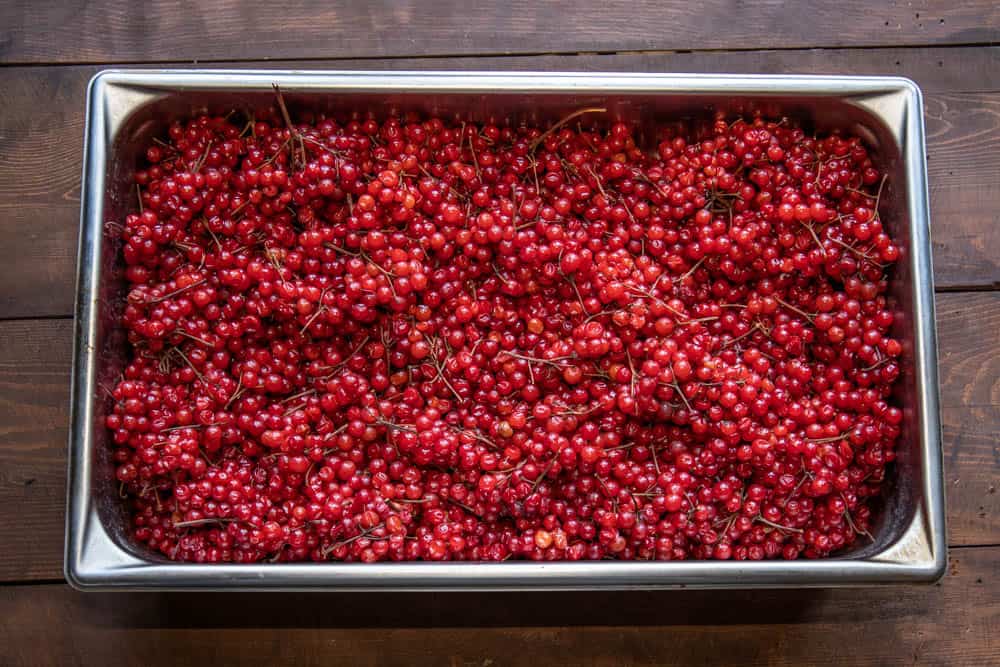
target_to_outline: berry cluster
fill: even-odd
[[[903,414],[889,399],[901,366],[886,273],[900,253],[878,219],[883,179],[858,137],[810,134],[790,121],[751,116],[669,124],[643,150],[627,123],[591,130],[603,109],[583,109],[549,128],[449,122],[436,118],[308,115],[293,123],[278,90],[276,106],[251,118],[203,116],[170,125],[168,140],[154,142],[136,176],[141,211],[112,226],[122,239],[128,289],[122,320],[131,350],[106,420],[123,495],[128,498],[135,539],[173,559],[198,562],[439,560],[750,559],[823,557],[867,535]]]

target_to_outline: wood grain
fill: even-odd
[[[974,544],[1000,544],[1000,451],[1000,292],[938,294],[937,311],[945,476],[948,506],[948,529],[953,541],[958,536],[974,536]]]
[[[1000,651],[1000,599],[995,594],[1000,567],[994,548],[954,549],[950,555],[950,572],[939,585],[873,589],[728,591],[454,594],[285,594],[80,594],[63,585],[0,587],[0,644],[6,647],[8,665],[149,664],[327,665],[543,665],[547,664],[606,665],[718,664],[737,657],[740,665],[806,665],[995,664]]]
[[[1000,285],[1000,236],[992,232],[1000,220],[1000,210],[994,204],[1000,193],[1000,87],[1000,47],[987,48],[770,51],[744,54],[712,53],[562,57],[556,56],[477,59],[443,59],[368,61],[336,61],[296,63],[295,67],[471,69],[747,72],[897,73],[915,78],[925,89],[936,281],[942,287]],[[73,307],[85,90],[87,81],[98,67],[0,67],[0,90],[6,91],[0,116],[0,224],[7,242],[0,245],[0,318],[70,315]]]
[[[54,5],[26,0],[13,0],[0,6],[0,60],[12,63],[99,62],[121,61],[146,62],[188,59],[201,61],[293,58],[382,57],[624,51],[972,44],[1000,42],[1000,8],[990,0],[968,0],[962,3],[934,0],[918,2],[847,0],[837,3],[736,3],[725,0],[706,0],[696,3],[665,3],[654,0],[614,0],[602,3],[512,1],[505,3],[400,0],[264,3],[239,0],[212,2],[151,0],[133,9],[110,0],[71,0]]]
[[[74,322],[66,320],[12,321],[0,324],[0,545],[0,580],[24,580],[60,577],[63,544],[68,423],[69,379]]]
[[[927,135],[928,176],[932,209],[932,233],[934,260],[941,285],[947,285],[953,280],[956,284],[995,288],[1000,286],[1000,238],[996,231],[1000,216],[995,200],[1000,191],[1000,94],[969,93],[925,95],[925,120]]]
[[[0,545],[0,580],[22,580],[59,577],[61,572],[70,358],[73,332],[70,319],[0,321]],[[940,339],[940,371],[950,544],[955,545],[1000,544],[1000,494],[995,493],[1000,481],[1000,292],[938,295]]]
[[[12,77],[16,69],[0,68],[0,86],[8,86],[0,104],[0,226],[4,240],[0,248],[0,312],[12,316],[72,315],[80,212],[80,183],[82,168],[82,143],[86,84],[92,73],[81,68],[37,68]]]

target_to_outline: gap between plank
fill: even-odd
[[[493,59],[547,57],[557,56],[569,58],[580,56],[640,56],[727,53],[773,52],[838,51],[941,49],[978,47],[991,48],[1000,44],[992,41],[978,42],[973,41],[942,44],[906,44],[839,46],[798,46],[759,48],[749,47],[666,50],[662,49],[605,51],[518,51],[479,53],[442,53],[411,55],[406,54],[353,56],[311,56],[288,58],[219,58],[180,60],[175,58],[142,60],[25,61],[7,61],[0,63],[0,68],[17,67],[104,66],[184,64],[194,66],[218,63],[245,64],[254,63],[335,62],[454,59]]]

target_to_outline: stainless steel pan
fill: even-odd
[[[664,74],[213,71],[131,70],[102,72],[93,79],[88,92],[73,380],[65,573],[71,584],[82,589],[371,590],[601,589],[620,588],[831,586],[934,581],[947,565],[933,291],[921,91],[909,80],[891,77],[750,76]],[[142,147],[173,119],[208,109],[252,108],[273,101],[272,83],[277,83],[293,108],[410,110],[481,120],[492,118],[543,124],[583,106],[606,106],[612,115],[639,123],[640,134],[667,120],[721,109],[738,111],[756,107],[798,117],[820,129],[841,128],[862,135],[890,178],[882,197],[882,221],[904,249],[892,287],[899,314],[896,334],[906,345],[898,398],[905,415],[898,460],[873,541],[833,559],[755,562],[565,562],[199,565],[170,562],[130,541],[125,510],[118,496],[103,417],[109,404],[99,385],[111,386],[123,363],[126,341],[117,323],[123,296],[117,241],[103,230],[106,220],[120,220],[136,206],[131,177]]]

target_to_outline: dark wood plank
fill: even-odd
[[[996,288],[1000,283],[1000,236],[996,232],[1000,211],[995,205],[1000,188],[1000,94],[972,93],[925,95],[925,121],[927,136],[928,174],[932,213],[932,232],[935,274],[941,286],[951,283]]]
[[[294,65],[333,68],[382,68],[559,70],[804,72],[825,73],[897,73],[915,78],[926,91],[936,279],[940,287],[1000,285],[1000,237],[992,232],[1000,215],[994,203],[1000,196],[1000,102],[1000,48],[996,48],[825,50],[562,57],[558,56],[479,59],[448,59],[308,62]],[[7,242],[0,247],[0,318],[67,315],[72,313],[77,237],[85,83],[98,67],[0,68],[0,90],[4,91],[5,112],[0,115],[0,220]]]
[[[697,3],[664,3],[653,0],[603,3],[557,2],[538,3],[527,0],[472,5],[448,0],[429,3],[412,0],[376,0],[369,2],[256,3],[245,0],[226,0],[210,3],[151,0],[132,12],[109,0],[49,3],[15,0],[0,7],[0,60],[10,63],[85,62],[360,57],[381,57],[621,51],[976,44],[1000,41],[1000,9],[990,0],[904,2],[848,0],[838,3],[736,3],[725,0],[707,0]]]
[[[0,545],[0,581],[61,577],[70,358],[73,332],[70,319],[0,321]],[[1000,495],[996,491],[1000,478],[1000,292],[939,295],[940,361],[950,544],[957,545],[1000,544]]]
[[[50,579],[61,576],[66,490],[66,460],[68,425],[69,373],[73,335],[73,320],[13,321],[0,324],[0,518],[0,580]]]
[[[987,293],[939,294],[937,300],[937,314],[939,341],[939,369],[940,377],[949,535],[954,543],[1000,544],[1000,450],[1000,292]]]
[[[11,317],[72,314],[80,209],[80,183],[82,168],[82,144],[86,84],[92,72],[80,69],[78,75],[71,75],[72,68],[35,68],[24,76],[11,76],[15,69],[0,69],[0,85],[10,85],[0,112],[0,227],[4,240],[0,254],[0,311]]]
[[[952,550],[949,573],[939,585],[873,589],[552,593],[440,594],[351,594],[347,595],[227,594],[191,594],[81,594],[61,585],[0,587],[0,636],[8,665],[176,665],[212,663],[251,665],[296,664],[409,665],[618,665],[715,664],[738,657],[739,665],[804,665],[995,664],[1000,651],[1000,550],[993,548]]]

